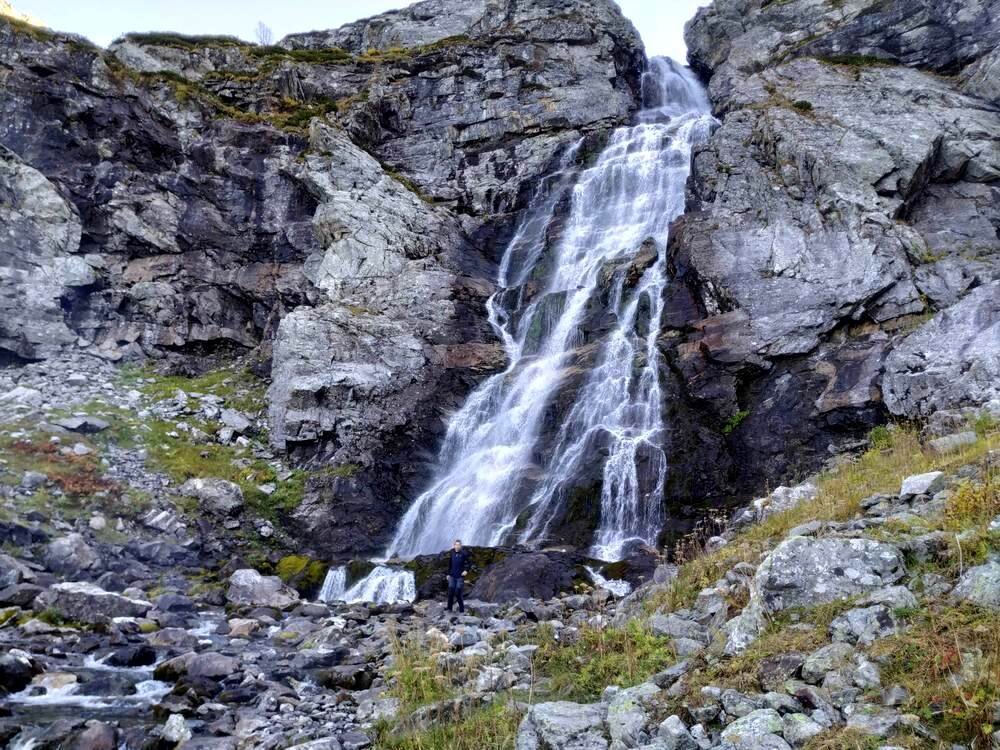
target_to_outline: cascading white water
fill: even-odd
[[[331,567],[327,574],[318,597],[323,602],[343,601],[349,603],[363,601],[373,601],[390,603],[400,601],[412,601],[416,595],[415,577],[411,571],[378,565],[367,576],[349,588],[346,584],[347,580],[347,567]]]
[[[434,483],[408,508],[385,557],[406,557],[445,550],[457,536],[467,544],[494,546],[515,539],[529,545],[544,539],[575,479],[599,454],[603,459],[600,523],[591,553],[600,559],[617,560],[631,541],[654,544],[663,524],[662,508],[667,466],[662,440],[661,358],[655,341],[662,317],[662,298],[667,279],[665,252],[670,224],[682,211],[693,146],[707,138],[713,124],[704,90],[689,71],[669,59],[655,58],[643,80],[644,107],[633,126],[615,130],[595,165],[577,174],[573,168],[579,144],[567,151],[560,169],[543,182],[501,262],[498,293],[489,302],[490,320],[506,349],[509,366],[476,389],[450,421]],[[590,368],[551,446],[541,458],[539,441],[547,408],[568,376],[580,377],[583,319],[603,283],[615,325],[587,354]],[[653,255],[644,267],[638,263],[628,284],[628,267],[649,239]],[[557,206],[567,197],[570,207],[561,232],[554,227]],[[559,234],[553,247],[547,246],[552,234]]]

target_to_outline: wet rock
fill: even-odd
[[[290,609],[298,603],[299,595],[295,590],[287,586],[276,576],[263,576],[254,569],[242,569],[236,571],[230,576],[229,585],[226,596],[228,601],[234,604],[249,606],[270,607],[279,610]]]
[[[235,658],[216,653],[202,653],[196,655],[188,660],[186,666],[186,674],[191,677],[201,677],[219,680],[238,673],[240,664],[239,660]]]
[[[14,693],[19,692],[29,685],[35,676],[42,673],[43,669],[42,665],[26,652],[18,649],[10,649],[0,656],[0,687],[7,693]]]
[[[95,720],[90,720],[84,729],[76,735],[68,746],[67,750],[118,750],[117,730],[108,724]]]
[[[510,602],[519,599],[550,599],[560,593],[572,589],[577,570],[572,562],[541,552],[515,553],[485,569],[471,590],[469,596],[489,602]]]
[[[243,510],[244,504],[243,492],[239,486],[226,480],[215,478],[196,478],[186,481],[179,489],[179,493],[197,499],[201,508],[207,512],[223,516],[237,515]]]
[[[120,648],[111,653],[107,659],[107,663],[114,666],[123,667],[143,667],[153,665],[156,661],[156,650],[146,645],[139,645]]]
[[[138,617],[147,613],[153,606],[151,602],[132,598],[104,590],[96,585],[84,582],[65,582],[52,585],[36,599],[41,608],[54,610],[67,620],[91,623],[97,623],[107,619],[118,617]]]
[[[192,738],[192,734],[183,716],[179,714],[170,715],[160,731],[160,735],[163,740],[169,743],[178,744],[184,743]]]

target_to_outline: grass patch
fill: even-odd
[[[967,481],[961,483],[948,500],[944,511],[946,529],[958,531],[974,527],[986,526],[995,518],[1000,515],[1000,480],[997,467],[987,465],[985,480],[979,484]]]
[[[172,400],[179,389],[189,394],[202,394],[213,395],[223,399],[226,406],[252,414],[259,414],[265,407],[266,383],[247,369],[241,368],[220,368],[195,377],[176,375],[162,375],[147,367],[123,369],[122,377],[125,383],[131,385],[154,401]]]
[[[517,731],[521,718],[521,713],[514,704],[498,700],[488,706],[470,713],[457,721],[436,725],[424,731],[394,734],[387,725],[378,726],[375,746],[381,750],[514,750]]]
[[[902,684],[910,693],[910,698],[903,709],[916,714],[945,741],[962,743],[977,742],[988,748],[993,729],[991,717],[1000,698],[1000,613],[965,604],[956,607],[930,606],[911,614],[910,627],[903,632],[877,642],[871,648],[872,653],[880,662],[884,684]]]
[[[804,746],[803,750],[874,750],[887,743],[882,739],[862,732],[858,730],[840,727],[827,730],[809,740]],[[897,738],[893,737],[894,745]]]
[[[570,644],[564,644],[556,640],[554,631],[547,626],[540,627],[535,639],[539,647],[534,660],[536,673],[549,678],[552,691],[560,698],[581,702],[597,700],[607,685],[629,687],[637,684],[677,661],[667,638],[656,636],[637,620],[632,620],[623,628],[598,629],[587,627],[581,628],[578,640]]]
[[[174,47],[179,49],[194,50],[209,47],[250,47],[248,43],[236,37],[223,35],[188,35],[172,32],[134,32],[123,35],[115,42],[128,41],[139,44]]]
[[[450,677],[439,672],[437,664],[437,656],[431,653],[414,639],[400,639],[393,635],[390,641],[392,656],[392,664],[386,673],[390,686],[388,694],[400,701],[400,713],[405,715],[420,707],[452,697],[454,693]]]

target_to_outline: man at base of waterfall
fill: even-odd
[[[457,598],[460,614],[465,612],[463,595],[464,581],[467,574],[468,552],[463,549],[461,541],[456,539],[450,552],[448,572],[448,595],[447,608],[450,613],[453,608],[453,602]]]

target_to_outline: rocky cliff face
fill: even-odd
[[[489,328],[483,303],[492,291],[496,260],[526,195],[565,145],[584,137],[593,145],[636,109],[643,55],[638,35],[611,2],[431,1],[327,33],[294,36],[266,49],[227,38],[125,37],[106,53],[76,38],[0,20],[4,95],[0,108],[0,174],[3,178],[0,353],[14,361],[44,358],[69,345],[115,360],[232,350],[253,353],[271,375],[270,416],[273,445],[302,461],[351,467],[328,480],[317,479],[300,514],[306,531],[317,527],[335,550],[377,549],[433,454],[444,416],[482,374],[502,364],[501,351]]]
[[[1000,26],[1000,5],[994,2],[756,2],[720,0],[699,12],[686,28],[691,63],[707,80],[720,127],[694,161],[687,212],[673,238],[675,324],[662,337],[685,399],[729,428],[720,456],[739,480],[773,477],[821,461],[830,448],[848,446],[874,423],[887,417],[918,418],[937,410],[976,407],[1000,395],[1000,319],[995,308],[1000,289],[1000,109],[990,77]],[[704,472],[708,486],[718,486],[718,473]]]

